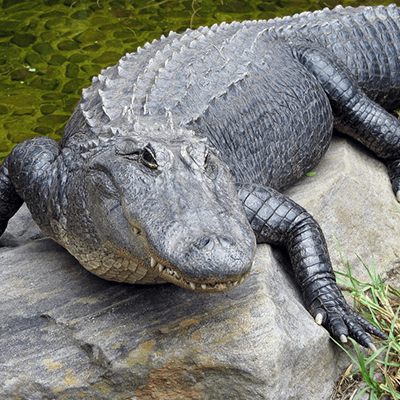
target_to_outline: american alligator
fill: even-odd
[[[346,343],[348,335],[367,347],[374,349],[369,333],[385,339],[386,335],[362,318],[348,306],[336,284],[323,234],[317,223],[307,211],[279,192],[301,177],[318,163],[329,145],[333,127],[358,139],[386,162],[395,194],[400,200],[400,125],[392,113],[400,104],[400,12],[394,4],[388,7],[335,8],[266,21],[249,21],[203,27],[180,34],[172,33],[123,57],[117,65],[102,71],[83,94],[67,125],[60,144],[47,137],[37,137],[17,145],[2,164],[0,172],[0,221],[2,234],[10,218],[25,201],[37,223],[45,233],[66,248],[88,270],[105,279],[133,283],[172,283],[194,291],[217,292],[234,288],[249,276],[257,243],[268,243],[285,246],[290,256],[296,278],[303,292],[305,305],[317,323],[326,327],[334,337]]]

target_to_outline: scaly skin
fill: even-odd
[[[86,269],[106,279],[134,283],[160,283],[168,281],[192,290],[210,292],[233,289],[249,275],[257,242],[278,244],[287,247],[308,311],[337,338],[344,342],[349,335],[366,347],[374,348],[369,333],[385,339],[386,335],[357,315],[346,303],[336,284],[323,234],[317,223],[305,210],[277,191],[287,187],[313,168],[325,153],[334,127],[362,142],[386,162],[394,192],[400,198],[400,123],[391,113],[400,105],[400,13],[396,6],[384,7],[337,8],[280,19],[216,25],[162,38],[125,57],[93,79],[92,87],[86,89],[66,128],[60,145],[48,138],[34,138],[17,146],[0,167],[0,234],[6,229],[7,222],[24,201],[42,230],[70,251]]]

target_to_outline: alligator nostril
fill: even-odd
[[[214,249],[215,245],[228,249],[236,246],[236,243],[233,237],[229,235],[223,235],[221,236],[215,236],[217,237],[211,236],[206,236],[199,238],[196,242],[195,240],[194,245],[198,250],[205,251],[210,251]]]
[[[228,235],[226,235],[218,237],[218,239],[221,245],[226,248],[231,248],[236,246],[236,242],[235,242],[234,238]]]
[[[194,244],[195,247],[199,249],[199,250],[208,251],[212,250],[214,246],[214,241],[212,238],[208,237],[203,237],[199,239]]]

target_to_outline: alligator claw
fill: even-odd
[[[373,352],[376,352],[377,350],[373,343],[369,343],[368,345],[369,349]]]
[[[347,343],[348,339],[347,341],[347,336],[343,334],[340,336],[340,339],[341,343]]]
[[[398,202],[400,203],[400,178],[397,178],[392,181],[392,189]]]
[[[321,313],[317,313],[315,317],[315,320],[316,324],[321,325],[323,321],[323,314]]]

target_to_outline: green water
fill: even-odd
[[[44,135],[60,140],[66,122],[81,96],[81,89],[90,85],[92,76],[99,74],[101,69],[116,63],[123,54],[134,51],[138,46],[173,31],[183,32],[189,27],[195,28],[201,25],[210,25],[224,21],[252,19],[265,19],[334,6],[340,2],[332,1],[316,1],[208,0],[183,1],[171,0],[96,0],[92,1],[84,0],[49,0],[45,1],[25,0],[3,0],[0,10],[0,162],[18,142],[37,136]],[[376,2],[343,1],[342,5],[380,4]],[[390,1],[381,3],[388,5]]]

